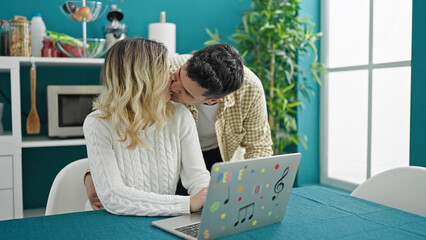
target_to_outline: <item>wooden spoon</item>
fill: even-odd
[[[30,134],[39,134],[40,132],[40,122],[39,117],[37,113],[36,106],[36,68],[34,63],[33,63],[30,71],[30,75],[31,95],[31,109],[27,119],[26,126],[27,124],[27,133]]]

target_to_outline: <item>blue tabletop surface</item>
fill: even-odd
[[[228,237],[224,239],[261,239],[266,237],[272,239],[418,239],[426,239],[426,218],[349,196],[350,195],[322,186],[310,186],[310,187],[293,188],[284,220],[280,223]],[[102,210],[41,217],[28,218],[12,220],[0,221],[0,239],[132,239],[176,239],[177,237],[152,226],[150,222],[164,218],[162,217],[143,217],[121,216],[114,215]]]

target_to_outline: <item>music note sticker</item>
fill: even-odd
[[[274,191],[277,195],[272,197],[272,200],[274,200],[278,198],[280,192],[284,189],[284,185],[283,180],[285,178],[289,171],[289,167],[287,167],[284,171],[282,176],[277,182],[274,187]]]
[[[229,201],[230,193],[230,186],[228,186],[228,195],[227,200],[226,198],[224,202],[225,206]]]
[[[244,223],[246,219],[251,220],[254,214],[254,208],[255,204],[254,202],[240,208],[238,214],[238,218],[234,225],[235,228],[239,223]],[[248,214],[248,219],[247,217]]]

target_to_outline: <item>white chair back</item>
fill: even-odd
[[[369,179],[356,188],[351,194],[351,196],[357,197],[391,207],[426,217],[426,168],[411,166],[409,167],[401,167],[385,171],[374,176]]]
[[[83,177],[86,172],[89,168],[89,164],[87,158],[72,162],[63,168],[58,174],[55,178],[50,191],[47,203],[45,215],[61,214],[75,212],[84,211],[86,202],[88,199],[86,191],[84,185],[83,181]]]

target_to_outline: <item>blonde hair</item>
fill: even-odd
[[[167,49],[163,44],[143,38],[131,38],[121,40],[112,46],[106,54],[102,72],[103,83],[106,87],[106,91],[97,98],[92,107],[101,111],[100,118],[111,120],[114,128],[121,142],[126,142],[129,138],[129,144],[127,148],[133,150],[139,146],[149,147],[148,145],[140,136],[142,130],[146,131],[151,126],[156,124],[157,131],[165,126],[167,122],[167,118],[174,113],[174,108],[164,93],[166,88],[169,87],[169,69]],[[121,123],[124,123],[125,129],[123,130]]]

